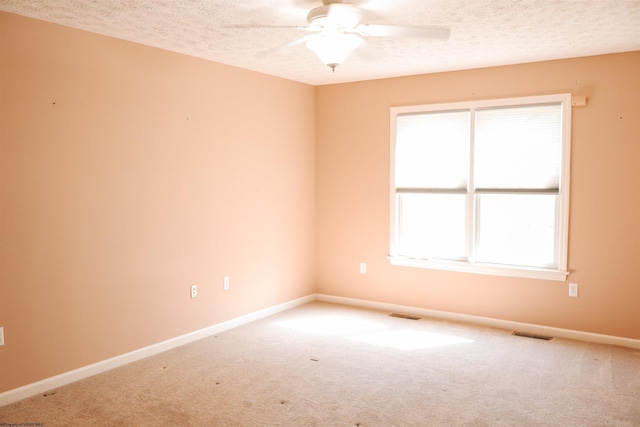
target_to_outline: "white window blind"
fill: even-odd
[[[398,130],[396,152],[397,163],[403,166],[396,169],[396,185],[401,188],[417,188],[466,189],[468,180],[469,144],[469,111],[457,111],[455,112],[441,112],[403,115],[398,117]]]
[[[475,116],[475,188],[534,189],[558,189],[559,185],[562,148],[562,104],[556,103],[547,105],[529,106],[519,106],[503,108],[477,109]]]

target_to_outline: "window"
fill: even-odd
[[[390,258],[391,264],[502,275],[565,280],[567,275],[570,128],[571,94],[556,95],[460,103],[391,108],[391,243]]]

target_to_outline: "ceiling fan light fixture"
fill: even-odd
[[[321,34],[308,40],[306,44],[307,48],[314,52],[324,64],[330,67],[335,73],[335,68],[343,63],[351,53],[354,50],[361,44],[361,38],[354,34],[346,34],[340,31],[334,31],[330,32],[324,31]]]

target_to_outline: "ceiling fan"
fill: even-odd
[[[349,55],[361,44],[364,38],[371,37],[401,37],[446,40],[450,37],[450,31],[447,27],[433,26],[408,26],[367,24],[361,23],[362,10],[356,6],[354,0],[322,0],[323,5],[311,9],[307,15],[307,26],[295,27],[299,30],[312,33],[300,39],[288,44],[286,47],[301,43],[305,43],[307,47],[317,55],[324,64],[328,66],[335,72],[335,68],[344,62]]]

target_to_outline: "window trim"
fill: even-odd
[[[567,269],[568,257],[570,166],[571,138],[571,110],[572,106],[570,93],[510,98],[466,101],[460,102],[404,106],[390,107],[390,254],[388,258],[392,265],[502,276],[529,278],[559,281],[565,281],[570,273]],[[562,110],[562,148],[561,171],[558,196],[559,212],[556,233],[556,251],[558,255],[558,268],[541,268],[484,263],[476,262],[472,259],[463,261],[413,258],[398,256],[397,238],[398,236],[396,218],[395,153],[396,139],[396,117],[401,114],[471,109],[472,120],[475,120],[475,109],[484,108],[542,104],[546,103],[560,103]],[[467,234],[468,241],[477,238],[476,232]],[[467,221],[475,222],[475,213],[467,215]],[[477,197],[474,192],[466,191],[468,197]],[[467,208],[471,210],[475,209],[475,204],[467,204]],[[472,125],[471,138],[473,138],[474,127]],[[473,151],[469,161],[473,162]]]

